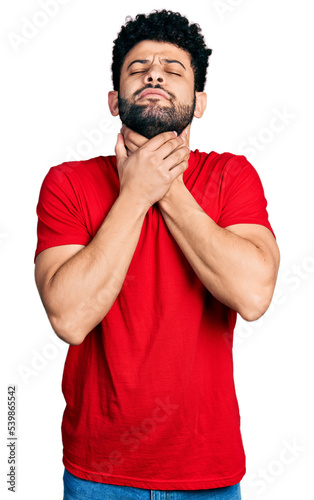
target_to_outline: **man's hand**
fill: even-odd
[[[160,134],[149,140],[125,127],[124,132],[119,134],[115,150],[117,159],[117,165],[120,182],[120,192],[125,190],[132,194],[136,200],[142,202],[147,209],[162,198],[169,189],[174,180],[180,176],[182,177],[184,172],[188,166],[188,160],[190,152],[189,148],[185,145],[186,141],[182,136],[176,136],[175,132],[167,132]]]
[[[134,153],[141,147],[149,141],[146,137],[141,135],[127,127],[124,124],[121,129],[121,133],[123,134],[125,145],[127,151],[127,155],[130,156]],[[180,135],[183,141],[183,145],[189,148],[187,127]],[[171,186],[177,182],[183,182],[183,172],[172,182]]]

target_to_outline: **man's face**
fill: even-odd
[[[119,114],[122,122],[128,127],[149,139],[162,132],[175,130],[179,135],[192,120],[194,115],[196,98],[194,87],[194,74],[189,53],[169,43],[150,41],[144,41],[139,43],[129,51],[122,66],[118,99]]]

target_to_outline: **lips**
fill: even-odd
[[[169,100],[169,99],[168,95],[164,91],[160,89],[156,89],[148,88],[149,89],[145,89],[141,94],[140,93],[139,100],[145,98],[159,98],[161,97],[165,99]]]

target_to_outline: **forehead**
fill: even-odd
[[[175,59],[183,63],[186,68],[192,70],[191,63],[191,57],[189,53],[182,49],[170,43],[147,40],[140,42],[131,49],[127,54],[122,67],[122,70],[128,67],[131,62],[136,59],[145,59],[152,60],[157,57],[169,59]]]

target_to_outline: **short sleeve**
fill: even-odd
[[[91,239],[86,226],[82,212],[79,207],[78,198],[72,183],[65,173],[64,173],[57,167],[51,167],[44,179],[40,190],[38,202],[36,209],[38,219],[37,226],[37,245],[34,258],[42,251],[50,247],[69,244],[76,244],[87,245]]]
[[[269,229],[275,237],[274,232],[270,224],[267,209],[267,202],[261,180],[257,172],[244,156],[235,155],[227,162],[223,178],[222,193],[222,208],[218,222],[218,225],[225,228],[230,225],[247,223],[263,225]]]

